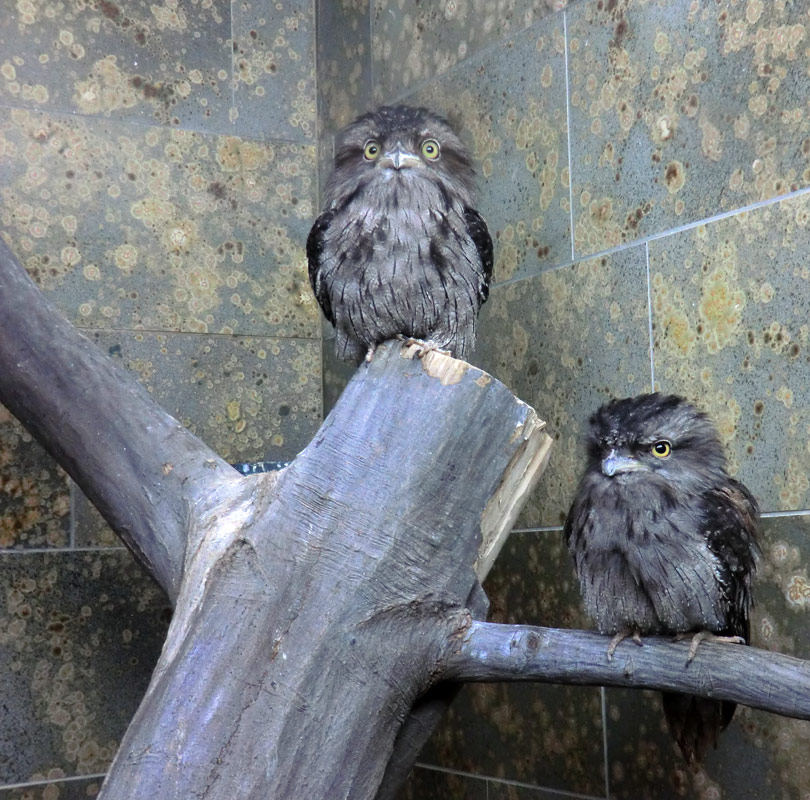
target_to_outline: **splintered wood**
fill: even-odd
[[[481,517],[482,540],[474,567],[479,581],[483,581],[493,565],[526,501],[547,465],[553,440],[545,431],[546,423],[540,419],[531,407],[514,397],[514,402],[525,408],[525,418],[517,424],[511,443],[519,443],[502,477],[500,485],[487,504]],[[424,350],[419,344],[407,343],[401,349],[402,358],[419,358],[426,374],[439,380],[443,386],[458,384],[469,370],[474,383],[484,391],[494,379],[485,372],[438,350]]]

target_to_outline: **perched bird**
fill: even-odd
[[[688,660],[692,660],[702,638],[748,643],[752,581],[758,556],[759,505],[745,486],[727,475],[724,453],[715,428],[708,418],[680,397],[652,393],[614,401],[600,408],[591,418],[587,446],[588,463],[566,521],[564,533],[580,581],[585,607],[600,632],[615,635],[608,650],[608,659],[622,639],[631,634],[640,645],[640,634],[693,634]],[[663,705],[669,728],[687,762],[701,761],[709,744],[716,745],[717,735],[730,723],[736,704],[664,692]]]
[[[464,359],[474,347],[478,309],[487,298],[493,263],[491,238],[484,220],[474,208],[474,173],[467,148],[445,120],[421,107],[383,107],[359,117],[337,136],[333,172],[326,186],[324,211],[317,218],[306,241],[311,286],[326,318],[335,326],[338,357],[359,363],[365,354],[369,361],[377,344],[395,336],[419,339]]]

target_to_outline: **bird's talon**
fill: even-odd
[[[620,643],[625,639],[630,638],[639,646],[643,646],[640,633],[638,630],[633,631],[627,630],[616,633],[612,638],[607,651],[607,658],[608,662],[612,661],[613,654]]]

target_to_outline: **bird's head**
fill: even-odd
[[[602,473],[603,478],[624,485],[654,484],[668,487],[675,492],[699,493],[724,482],[726,477],[724,452],[715,428],[707,417],[681,397],[654,393],[612,401],[599,409],[591,418],[588,440],[589,471]]]
[[[463,203],[471,205],[474,192],[474,173],[468,149],[445,119],[425,109],[401,105],[383,107],[361,116],[342,131],[336,139],[335,167],[327,193],[337,197],[343,195],[342,187],[373,181],[399,181],[424,179],[444,182]]]

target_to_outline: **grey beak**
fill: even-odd
[[[611,477],[617,474],[640,470],[644,468],[636,459],[630,457],[617,454],[615,450],[611,450],[608,456],[603,459],[601,466],[602,471],[606,476]]]
[[[400,169],[412,167],[420,163],[420,158],[404,147],[401,142],[397,142],[394,148],[383,155],[378,162],[383,166],[399,170]]]

